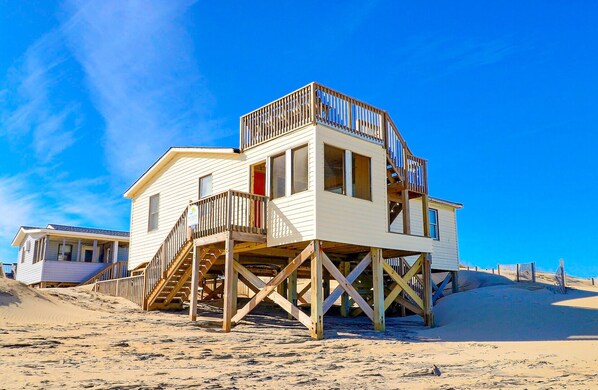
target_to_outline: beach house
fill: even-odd
[[[62,287],[75,286],[97,278],[104,279],[119,278],[128,275],[127,265],[129,246],[129,233],[127,232],[52,224],[48,224],[45,228],[24,226],[20,227],[11,245],[19,248],[17,270],[15,279],[31,286],[38,287]]]
[[[240,148],[172,147],[141,176],[124,194],[132,201],[129,267],[133,274],[128,292],[142,296],[141,303],[146,310],[177,307],[189,302],[191,317],[195,319],[198,287],[209,296],[224,298],[223,328],[228,331],[258,304],[266,299],[274,302],[307,327],[315,339],[323,336],[323,315],[334,305],[341,304],[341,315],[357,310],[371,318],[376,329],[383,330],[386,309],[395,304],[422,316],[427,324],[432,324],[433,285],[430,272],[443,271],[454,277],[459,265],[456,214],[461,204],[428,197],[427,161],[415,155],[387,112],[316,83],[311,83],[240,118]],[[245,284],[253,293],[249,303],[237,308],[238,284]],[[309,315],[299,306],[309,304]],[[298,278],[305,286],[298,291]]]

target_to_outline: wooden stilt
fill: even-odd
[[[424,316],[424,321],[426,325],[432,327],[434,324],[432,309],[432,298],[431,275],[431,258],[430,254],[424,254],[425,258],[424,256],[422,267],[423,292]]]
[[[191,280],[191,289],[189,310],[190,320],[195,322],[197,318],[197,299],[199,280],[199,265],[200,261],[197,255],[197,246],[193,245],[192,271]]]
[[[349,297],[347,293],[343,292],[341,296],[341,304],[340,313],[342,317],[347,317],[349,313],[350,309],[349,301]],[[340,270],[343,275],[343,276],[347,277],[350,271],[350,263],[346,261],[344,261],[340,263]]]
[[[428,195],[424,194],[422,197],[422,204],[423,226],[423,231],[424,237],[430,237],[430,225],[429,214]]]
[[[409,201],[409,192],[406,188],[401,192],[402,196],[403,218],[403,234],[411,234],[410,212]]]
[[[321,246],[319,241],[314,241],[314,251],[311,257],[311,315],[312,327],[310,331],[312,337],[316,339],[323,339],[324,334],[323,331],[323,292],[322,279],[323,275]]]
[[[232,283],[233,284],[231,293],[232,295],[232,316],[236,315],[238,303],[238,283],[239,275],[238,273],[235,269],[234,272]],[[239,260],[239,256],[240,255],[237,254],[233,255],[233,259],[238,262]]]
[[[323,296],[325,300],[330,294],[330,277],[326,277],[323,281]]]
[[[288,280],[287,291],[287,299],[295,306],[297,306],[297,271],[295,271],[289,276]],[[290,314],[288,314],[288,319],[292,319],[294,317]],[[292,260],[294,259],[289,259],[289,264]]]
[[[383,264],[384,260],[382,256],[382,250],[378,248],[371,248],[371,254],[373,278],[373,295],[374,317],[374,329],[377,331],[384,331],[385,329],[384,285],[383,270]]]
[[[459,292],[458,277],[458,271],[453,271],[451,272],[452,278],[452,291],[453,293],[457,293]]]
[[[229,235],[225,242],[225,260],[224,271],[223,310],[223,329],[226,333],[231,331],[231,320],[233,316],[233,299],[236,294],[233,294],[234,276],[235,278],[233,264],[234,260],[233,255],[234,242]]]

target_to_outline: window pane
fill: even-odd
[[[341,194],[345,194],[344,181],[344,150],[334,147],[328,145],[324,145],[324,160],[325,190]]]
[[[292,154],[293,158],[292,165],[293,170],[292,175],[292,193],[295,193],[307,190],[308,188],[308,150],[307,145],[293,150]]]
[[[430,228],[430,237],[434,239],[437,239],[438,237],[437,230],[437,226],[435,225],[431,225]]]
[[[210,175],[200,178],[199,189],[199,199],[212,195],[212,175]]]
[[[285,196],[285,155],[283,154],[272,158],[272,163],[271,194],[272,200],[280,197]]]
[[[436,224],[437,222],[437,210],[431,209],[429,209],[429,219],[431,224]]]
[[[150,231],[158,229],[159,206],[159,193],[150,197],[148,227],[148,231]]]
[[[370,158],[353,153],[352,156],[352,174],[353,196],[360,199],[371,200],[371,172],[370,165],[371,163]]]

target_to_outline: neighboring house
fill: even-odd
[[[428,197],[427,161],[413,154],[387,112],[317,84],[313,83],[241,117],[240,148],[172,147],[128,189],[124,196],[132,200],[129,270],[144,270],[143,293],[144,307],[148,309],[163,308],[189,300],[193,317],[196,285],[208,272],[224,276],[224,329],[228,330],[272,291],[254,276],[268,275],[264,269],[279,269],[280,278],[272,282],[287,289],[287,302],[274,297],[277,303],[311,330],[313,337],[322,337],[321,315],[342,295],[343,303],[348,294],[381,330],[384,325],[384,285],[393,292],[387,296],[388,304],[396,300],[431,323],[431,270],[456,272],[459,268],[456,221],[456,211],[461,204]],[[336,300],[326,302],[328,290],[312,292],[312,315],[308,320],[294,308],[297,302],[296,277],[310,278],[312,286],[327,285],[332,278],[339,281],[341,292],[331,294]],[[254,292],[267,288],[268,293],[257,294],[252,306],[237,311],[233,287],[239,281],[251,284]],[[365,296],[374,307],[368,309],[350,285],[364,269],[371,289]],[[404,274],[405,281],[398,281],[396,272],[389,268],[390,259],[405,258],[414,269]],[[198,263],[199,275],[193,279],[192,256]],[[311,268],[302,262],[311,258]]]
[[[11,245],[19,248],[17,273],[15,279],[28,285],[38,287],[58,287],[78,285],[85,282],[97,274],[105,270],[109,267],[113,268],[117,267],[123,270],[118,276],[126,276],[126,263],[128,258],[129,242],[129,233],[118,231],[51,224],[44,228],[21,226]]]

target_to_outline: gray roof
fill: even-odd
[[[53,224],[49,224],[46,229],[51,229],[63,231],[67,231],[81,233],[87,233],[96,234],[109,235],[121,237],[129,237],[129,232],[123,231],[119,231],[103,229],[89,228],[79,227],[64,225]]]

